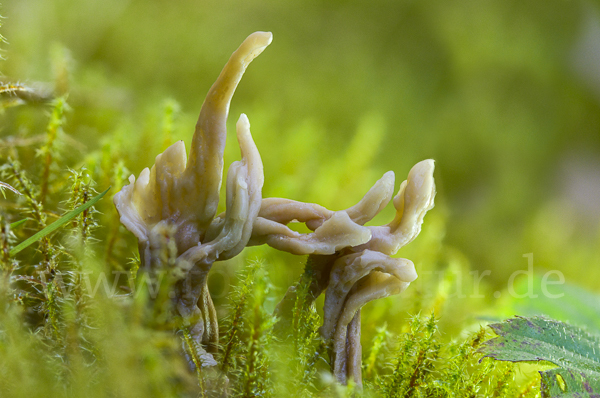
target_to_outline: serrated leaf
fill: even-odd
[[[84,204],[69,212],[53,223],[43,229],[13,248],[9,254],[13,256],[32,244],[58,229],[84,211],[98,202],[110,189],[110,186],[109,188]]]
[[[542,397],[546,398],[553,397],[589,397],[600,398],[600,340],[600,336],[589,333],[575,326],[543,317],[533,317],[529,318],[517,317],[501,323],[489,325],[499,336],[486,342],[479,351],[485,353],[485,357],[491,357],[497,360],[517,362],[526,361],[548,361],[561,368],[540,372],[542,376]]]

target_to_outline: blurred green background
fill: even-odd
[[[499,306],[511,313],[515,304],[505,302],[508,281],[515,270],[527,270],[526,253],[533,253],[533,265],[539,279],[548,270],[561,270],[567,283],[600,293],[600,8],[596,2],[552,0],[454,1],[208,1],[176,0],[12,0],[2,3],[5,60],[0,65],[4,80],[25,82],[44,90],[68,91],[71,109],[64,131],[73,139],[64,145],[65,164],[88,162],[110,142],[123,142],[118,155],[134,175],[153,164],[154,156],[176,139],[185,139],[189,149],[194,123],[207,91],[228,58],[247,35],[256,30],[273,31],[274,42],[249,68],[232,102],[229,123],[230,132],[241,111],[248,114],[265,167],[264,196],[282,196],[339,209],[354,204],[387,169],[395,171],[398,186],[415,162],[428,158],[436,159],[437,207],[426,216],[422,235],[398,255],[414,260],[425,283],[406,294],[422,295],[438,272],[453,286],[445,293],[461,300],[461,283],[466,295],[474,290],[472,272],[489,270],[479,289],[483,298],[461,311],[500,315]],[[2,137],[33,136],[42,132],[48,119],[41,112],[16,107],[3,111]],[[274,270],[283,290],[302,271],[302,259],[278,255],[263,247],[248,252],[281,265]],[[240,155],[231,133],[226,152],[226,166]],[[174,109],[173,127],[164,133],[165,108]],[[131,254],[137,246],[126,233],[125,254]],[[393,212],[391,206],[374,223],[388,222]],[[542,312],[565,306],[552,301]],[[562,285],[554,285],[551,292],[565,292]],[[114,211],[107,202],[104,213]]]

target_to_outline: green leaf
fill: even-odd
[[[480,351],[486,353],[485,357],[491,357],[497,360],[517,362],[526,361],[548,361],[561,368],[540,372],[542,383],[542,397],[600,397],[600,343],[600,336],[589,333],[577,327],[562,322],[540,317],[523,318],[517,317],[501,323],[489,325],[499,336],[486,342]]]
[[[110,189],[110,186],[109,188],[81,206],[67,213],[62,217],[35,234],[31,237],[22,242],[11,250],[9,254],[13,256],[32,244],[58,229],[81,213],[89,208],[98,202]]]

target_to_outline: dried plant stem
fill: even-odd
[[[0,96],[5,96],[9,98],[4,101],[1,107],[5,108],[14,105],[18,105],[27,102],[45,102],[50,100],[51,98],[50,92],[44,92],[24,85],[20,83],[0,83]]]
[[[10,185],[6,183],[2,182],[0,182],[0,191],[2,187],[8,189],[18,195],[22,195],[19,191]]]
[[[195,366],[197,376],[200,388],[200,392],[199,396],[203,398],[206,396],[205,393],[206,389],[205,386],[205,382],[202,370],[202,362],[197,354],[198,350],[197,343],[192,336],[188,328],[182,329],[183,337],[186,347],[191,358]]]

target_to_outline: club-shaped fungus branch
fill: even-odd
[[[357,386],[361,385],[360,308],[370,301],[401,293],[417,276],[414,265],[410,260],[390,257],[416,237],[420,231],[424,216],[434,206],[435,186],[433,177],[434,163],[430,160],[425,160],[414,166],[410,172],[407,180],[402,183],[399,192],[394,199],[396,215],[393,221],[385,226],[371,227],[372,239],[364,245],[347,249],[334,261],[325,295],[324,312],[324,322],[320,331],[323,338],[330,343],[330,354],[332,370],[339,382],[344,383],[351,378]]]
[[[368,227],[372,238],[364,244],[345,248],[332,255],[310,255],[307,264],[313,276],[309,292],[314,301],[325,289],[324,320],[320,331],[322,337],[329,346],[332,372],[342,384],[351,378],[357,386],[361,386],[360,308],[369,301],[401,293],[417,276],[414,265],[410,260],[390,257],[418,235],[426,212],[434,206],[435,188],[433,176],[434,164],[433,160],[425,160],[414,166],[393,201],[396,212],[395,218],[388,225]],[[280,200],[264,200],[257,222],[264,216],[272,220],[285,223],[293,219],[304,222],[308,225],[325,225],[335,213],[316,205]],[[373,187],[357,205],[344,211],[353,222],[363,224],[373,218],[390,200],[393,193],[394,175],[389,171]],[[282,317],[295,298],[295,289],[291,288],[277,308]]]
[[[183,141],[177,142],[158,155],[154,166],[143,170],[137,180],[132,175],[128,184],[113,198],[123,225],[137,237],[142,265],[140,272],[163,272],[167,266],[154,254],[161,249],[153,246],[154,238],[167,225],[175,228],[174,238],[177,249],[176,269],[167,270],[179,275],[174,294],[177,310],[191,330],[193,338],[214,353],[218,340],[218,327],[215,310],[206,285],[206,277],[214,261],[235,256],[247,244],[252,226],[260,208],[263,173],[260,156],[251,136],[247,117],[243,114],[236,125],[238,139],[242,154],[242,161],[234,162],[229,169],[227,181],[227,210],[223,223],[213,223],[218,204],[223,167],[223,156],[226,139],[226,122],[231,98],[248,64],[271,43],[272,35],[266,32],[256,32],[249,36],[232,55],[217,80],[210,89],[202,106],[196,127],[188,161]],[[199,353],[206,366],[216,364],[211,355]]]

